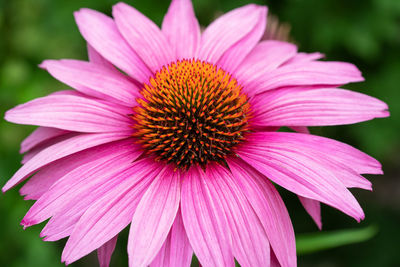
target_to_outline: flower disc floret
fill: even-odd
[[[133,118],[136,122],[135,127],[136,131],[135,135],[148,153],[156,155],[156,160],[162,160],[175,164],[177,168],[187,169],[193,164],[199,164],[204,168],[209,161],[223,162],[226,156],[233,153],[236,146],[245,139],[245,134],[249,129],[248,123],[250,108],[246,95],[241,92],[242,88],[234,77],[222,69],[212,64],[195,59],[178,61],[165,66],[150,79],[149,84],[145,84],[141,93],[143,97],[138,99],[139,106],[135,108]]]

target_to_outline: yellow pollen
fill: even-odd
[[[225,71],[212,64],[198,60],[183,60],[172,63],[158,71],[143,88],[141,92],[143,98],[138,99],[138,106],[134,108],[135,113],[131,116],[135,121],[134,127],[136,131],[134,135],[143,146],[149,154],[154,154],[157,161],[161,160],[166,162],[175,164],[177,168],[188,170],[193,164],[200,164],[204,169],[209,161],[224,163],[227,155],[232,154],[239,143],[244,140],[246,134],[249,130],[248,121],[250,112],[250,108],[246,95],[241,92],[242,88],[234,77]]]

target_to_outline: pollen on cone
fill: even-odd
[[[245,134],[249,129],[248,121],[250,110],[246,95],[241,92],[241,87],[233,76],[212,64],[198,60],[183,60],[170,64],[159,71],[142,90],[143,99],[138,100],[139,106],[135,108],[133,118],[137,123],[135,127],[137,131],[135,135],[146,149],[148,153],[154,153],[158,160],[163,160],[175,164],[177,168],[188,169],[194,162],[204,166],[210,161],[223,162],[226,155],[231,154],[237,144],[243,140]]]

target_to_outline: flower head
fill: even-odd
[[[85,8],[74,13],[79,29],[88,44],[89,61],[69,60],[46,60],[40,65],[57,79],[75,89],[55,93],[18,106],[7,112],[5,118],[10,122],[40,126],[21,144],[21,153],[25,153],[22,166],[2,189],[7,190],[32,176],[19,191],[25,198],[37,200],[21,222],[26,227],[49,220],[40,235],[48,242],[68,237],[61,259],[68,264],[97,249],[101,266],[108,266],[119,232],[130,224],[128,250],[130,266],[189,266],[194,252],[203,266],[234,266],[234,258],[243,266],[270,266],[277,262],[283,267],[296,265],[294,231],[286,208],[272,182],[298,195],[301,202],[320,228],[320,202],[338,209],[359,221],[364,218],[362,209],[348,189],[352,187],[371,189],[371,184],[359,174],[381,174],[381,166],[376,160],[348,145],[308,133],[307,126],[350,124],[388,115],[386,104],[374,98],[336,87],[364,80],[357,68],[349,63],[318,61],[323,55],[299,53],[295,45],[283,41],[262,40],[266,25],[266,6],[248,5],[234,10],[218,18],[201,33],[190,0],[173,0],[160,29],[133,7],[120,3],[113,7],[113,18]],[[276,132],[282,126],[289,127],[298,132]]]
[[[155,79],[150,78],[150,85],[145,84],[142,92],[143,98],[137,99],[140,105],[135,111],[133,117],[136,122],[135,127],[138,132],[134,134],[149,153],[154,152],[157,156],[157,161],[162,159],[169,163],[174,163],[177,168],[188,169],[194,164],[200,164],[204,169],[209,161],[224,162],[226,155],[232,154],[233,150],[244,139],[244,134],[248,131],[249,105],[246,95],[241,92],[241,88],[231,75],[211,64],[197,60],[183,60],[171,64],[155,74]]]

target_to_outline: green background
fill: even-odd
[[[347,88],[365,93],[381,99],[389,104],[391,117],[347,126],[323,127],[312,128],[313,133],[337,139],[355,146],[380,160],[384,166],[385,176],[367,176],[373,183],[375,191],[352,190],[366,213],[366,219],[360,224],[330,207],[322,206],[323,232],[309,244],[306,238],[318,230],[292,194],[282,190],[282,195],[288,207],[302,249],[298,259],[300,266],[400,266],[400,178],[400,135],[400,0],[278,0],[274,1],[251,1],[269,6],[269,12],[278,16],[281,21],[291,25],[291,36],[299,46],[299,50],[307,52],[319,51],[325,54],[328,60],[348,61],[358,65],[366,78],[366,82],[347,86]],[[85,43],[78,31],[71,13],[83,7],[88,7],[110,14],[112,5],[118,1],[104,0],[0,0],[0,114],[18,104],[66,87],[36,66],[45,59],[73,58],[86,59]],[[43,224],[23,230],[19,223],[32,203],[23,200],[15,189],[0,196],[0,266],[62,266],[60,259],[65,240],[53,243],[40,241],[39,234]],[[0,120],[0,186],[4,184],[20,166],[19,143],[32,131],[33,127],[14,125]],[[206,26],[217,15],[250,2],[242,0],[194,0],[195,10],[201,24]],[[170,1],[137,0],[128,2],[160,25]],[[321,238],[321,234],[342,229],[362,229],[358,232],[344,233],[344,244],[361,235],[361,240],[372,236],[368,241],[346,245],[311,253],[315,250],[340,244],[343,233],[334,236],[334,240]],[[118,243],[111,266],[127,266],[126,240],[128,235],[126,229]],[[71,266],[95,266],[97,256],[93,253]]]

